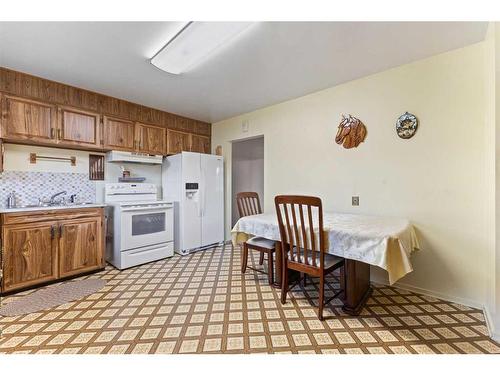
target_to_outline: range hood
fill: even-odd
[[[151,164],[162,164],[163,157],[160,155],[151,155],[133,152],[117,151],[111,151],[106,153],[106,160],[109,162],[126,162],[130,163]]]

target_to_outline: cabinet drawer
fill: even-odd
[[[103,208],[81,208],[79,209],[66,209],[35,211],[8,213],[2,214],[2,224],[5,225],[42,222],[50,220],[51,221],[85,218],[90,217],[103,216]]]
[[[144,248],[126,251],[121,253],[119,268],[124,269],[134,266],[138,264],[143,264],[173,256],[174,254],[174,249],[173,242],[170,242],[159,245],[151,246]]]

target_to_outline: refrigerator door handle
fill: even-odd
[[[198,217],[201,217],[201,205],[200,198],[201,192],[202,191],[198,190],[197,195],[196,197],[193,197],[196,207],[196,211],[198,215]]]
[[[201,216],[203,217],[205,213],[205,208],[206,196],[205,198],[206,192],[206,188],[205,173],[205,169],[203,168],[201,168],[201,178],[202,186],[201,195],[202,193],[201,200]]]

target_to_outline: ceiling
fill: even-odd
[[[375,22],[264,22],[256,24],[189,72],[177,76],[162,72],[149,63],[149,59],[179,30],[183,23],[175,22],[79,22],[58,23],[54,22],[34,23],[0,22],[0,66],[6,67],[204,121],[214,122],[303,95],[436,54],[478,42],[484,39],[487,27],[487,22],[415,22],[405,23]]]

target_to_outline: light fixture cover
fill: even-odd
[[[200,62],[217,49],[253,24],[253,22],[190,22],[173,38],[151,59],[151,63],[160,69],[173,74],[179,74],[185,72]]]

